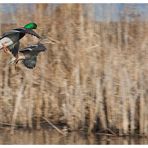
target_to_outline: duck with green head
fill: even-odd
[[[37,28],[37,24],[32,22],[32,23],[27,24],[23,27],[18,28],[10,30],[10,31],[4,33],[0,39],[0,49],[2,49],[6,52],[10,51],[16,59],[17,61],[18,56],[19,44],[19,40],[25,36],[27,34],[31,34],[29,35],[35,36],[40,39],[41,37],[34,31],[32,30]]]

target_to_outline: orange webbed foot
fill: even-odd
[[[3,49],[5,53],[8,53],[9,52],[9,48],[4,44],[1,45],[3,45]]]

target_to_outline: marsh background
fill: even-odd
[[[39,55],[36,68],[29,70],[20,63],[15,71],[14,65],[9,65],[10,56],[1,51],[0,56],[0,127],[11,126],[13,129],[19,127],[39,129],[48,124],[48,120],[58,127],[70,131],[84,131],[88,133],[104,133],[114,135],[148,135],[148,109],[147,111],[148,102],[148,18],[147,14],[148,10],[148,4],[0,4],[0,34],[13,28],[17,28],[31,21],[37,22],[38,26],[36,32],[44,38],[42,41],[48,49],[46,52]],[[37,43],[38,40],[29,36],[25,36],[21,41],[21,47],[27,46],[33,43]]]

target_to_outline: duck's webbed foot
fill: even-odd
[[[16,70],[17,65],[16,67],[17,63],[18,65],[19,59],[18,55],[17,55],[11,59],[9,63],[10,64],[14,64]]]
[[[10,54],[9,46],[8,48],[5,44],[1,44],[3,45],[3,48],[4,52]]]

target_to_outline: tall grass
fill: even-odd
[[[148,101],[148,82],[147,71],[148,63],[147,44],[148,40],[147,36],[148,32],[147,23],[136,17],[133,21],[126,20],[126,16],[130,14],[123,13],[119,21],[112,21],[112,14],[117,12],[112,6],[112,13],[109,15],[102,11],[102,15],[107,16],[108,20],[100,22],[95,21],[94,8],[92,5],[73,4],[62,4],[55,6],[44,4],[35,4],[31,16],[25,15],[26,12],[29,12],[29,7],[22,5],[14,16],[17,20],[16,26],[22,25],[30,21],[35,21],[39,27],[36,31],[45,38],[44,42],[48,50],[40,55],[38,59],[36,68],[31,71],[19,64],[16,71],[13,66],[6,64],[9,58],[5,53],[1,52],[0,57],[1,60],[0,65],[1,69],[0,74],[0,103],[1,107],[0,122],[4,124],[8,123],[14,125],[16,124],[31,128],[35,126],[38,128],[44,123],[42,116],[49,120],[54,124],[65,124],[71,130],[84,130],[90,133],[91,131],[98,132],[108,132],[112,134],[116,133],[122,135],[135,134],[148,135],[148,113],[147,109]],[[22,47],[34,42],[38,41],[28,36],[22,40]],[[1,28],[1,32],[5,32],[5,28]]]

